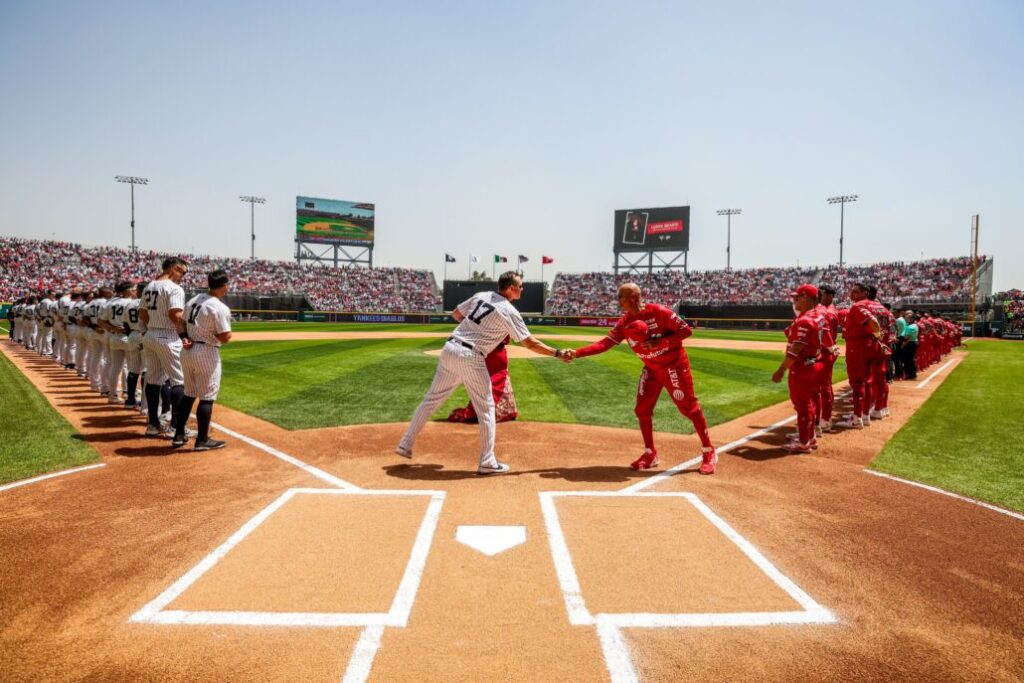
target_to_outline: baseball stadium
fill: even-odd
[[[1024,682],[1024,302],[1011,204],[983,186],[998,175],[1020,178],[989,135],[1008,126],[972,68],[1016,61],[971,53],[948,70],[923,66],[962,32],[1024,27],[1017,9],[934,9],[919,37],[843,22],[827,7],[820,17],[718,16],[670,10],[573,8],[405,10],[301,6],[293,18],[252,7],[252,18],[213,7],[192,18],[149,6],[124,19],[100,2],[94,20],[29,7],[0,11],[0,83],[17,96],[0,118],[25,133],[5,145],[24,173],[6,173],[0,223],[0,681],[664,683],[691,681]],[[810,39],[793,26],[839,30],[836,45],[876,34],[919,58],[892,71],[946,94],[946,78],[976,98],[986,144],[935,151],[937,139],[960,124],[953,114],[899,99],[880,82],[879,99],[908,117],[879,113],[863,81],[888,69],[879,56]],[[86,56],[97,43],[135,49],[162,80],[128,70],[151,104],[139,109],[109,74],[119,63]],[[830,125],[869,128],[877,139],[833,132],[798,116],[825,70],[860,64],[820,110]],[[267,195],[244,195],[244,225],[226,225],[218,212],[220,172]],[[761,109],[757,123],[704,103],[725,89],[692,73],[734,77],[758,99],[721,95],[738,110]],[[718,65],[714,43],[726,19],[737,23],[737,54]],[[20,62],[15,56],[49,46],[70,74]],[[78,122],[39,93],[60,84],[79,101]],[[814,195],[816,210],[800,209],[818,177],[865,194]],[[701,143],[702,132],[747,167],[723,171]],[[622,90],[632,117],[606,119],[597,104]],[[678,76],[688,99],[638,106]],[[651,32],[634,56],[618,49],[624,25]],[[667,173],[686,157],[707,169],[709,191],[689,170]],[[716,209],[721,196],[749,197],[740,208]],[[925,228],[906,218],[939,203]],[[154,178],[113,175],[149,163]],[[990,153],[995,172],[961,160]],[[62,44],[24,42],[46,29]],[[52,164],[68,195],[47,187]],[[905,181],[907,198],[878,194]],[[892,23],[922,18],[892,7]],[[820,152],[831,134],[837,160]],[[1005,87],[1024,93],[1019,73]]]

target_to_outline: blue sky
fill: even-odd
[[[466,255],[528,254],[527,277],[539,277],[541,253],[556,258],[545,273],[610,269],[614,209],[689,204],[692,208],[691,269],[725,267],[725,220],[716,209],[741,207],[732,227],[732,267],[837,262],[839,211],[824,200],[835,193],[861,195],[846,211],[845,260],[850,263],[966,255],[972,214],[981,214],[981,251],[996,256],[995,287],[1024,286],[1024,40],[1024,2],[717,3],[519,2],[244,3],[5,2],[0,9],[0,234],[126,245],[130,242],[128,186],[114,182],[115,174],[148,176],[151,185],[137,189],[137,242],[141,247],[247,257],[250,207],[237,199],[244,193],[268,198],[256,211],[257,257],[291,259],[296,194],[376,203],[376,264],[433,268],[440,277],[446,251],[466,266]]]

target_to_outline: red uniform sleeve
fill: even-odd
[[[789,343],[787,346],[786,355],[796,358],[807,357],[807,350],[815,346],[816,336],[818,333],[817,325],[811,320],[806,317],[801,316],[790,327],[787,335],[789,339]]]
[[[577,349],[575,353],[576,357],[583,357],[600,354],[605,352],[622,342],[625,337],[624,330],[626,323],[626,317],[624,316],[618,320],[616,324],[606,337],[590,345]]]
[[[576,357],[584,357],[603,353],[616,346],[619,342],[613,340],[610,335],[598,341],[587,346],[578,349],[574,352]]]

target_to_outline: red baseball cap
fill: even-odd
[[[819,295],[817,287],[810,284],[802,284],[794,290],[790,292],[790,296],[794,297],[802,295],[806,295],[814,299],[817,299]]]
[[[627,324],[624,329],[624,334],[626,338],[636,342],[646,341],[649,331],[647,323],[638,319]]]

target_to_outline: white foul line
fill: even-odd
[[[38,476],[28,479],[18,481],[0,486],[0,491],[4,491],[44,480],[93,469],[97,468],[104,467],[106,463],[100,463],[77,467],[61,471]]]
[[[701,462],[702,458],[699,456],[642,480],[620,490],[621,494],[629,494],[637,492],[654,485],[680,471],[685,470]],[[754,439],[769,433],[778,428],[796,420],[796,416],[792,415],[769,426],[727,444],[716,449],[719,454],[727,452]]]
[[[380,626],[368,626],[363,631],[355,646],[341,683],[364,683],[367,679],[371,670],[373,661],[381,643],[384,627]]]
[[[612,683],[638,683],[639,679],[634,668],[630,651],[619,627],[610,621],[606,615],[599,615],[597,619],[597,631],[606,665]]]
[[[964,502],[982,507],[1013,518],[1024,521],[1024,514],[1017,513],[976,499],[971,498],[929,485],[904,479],[880,472],[865,468],[864,472],[871,475],[888,479],[901,483],[913,486],[944,495]]]
[[[918,389],[922,388],[927,385],[930,381],[943,371],[947,367],[956,362],[956,358],[951,359],[943,365],[937,369],[927,378],[914,387]]]
[[[297,467],[305,471],[309,474],[321,480],[345,490],[352,491],[362,491],[361,488],[342,479],[259,441],[229,429],[217,423],[210,423],[216,428],[233,437],[251,445],[271,455]]]

